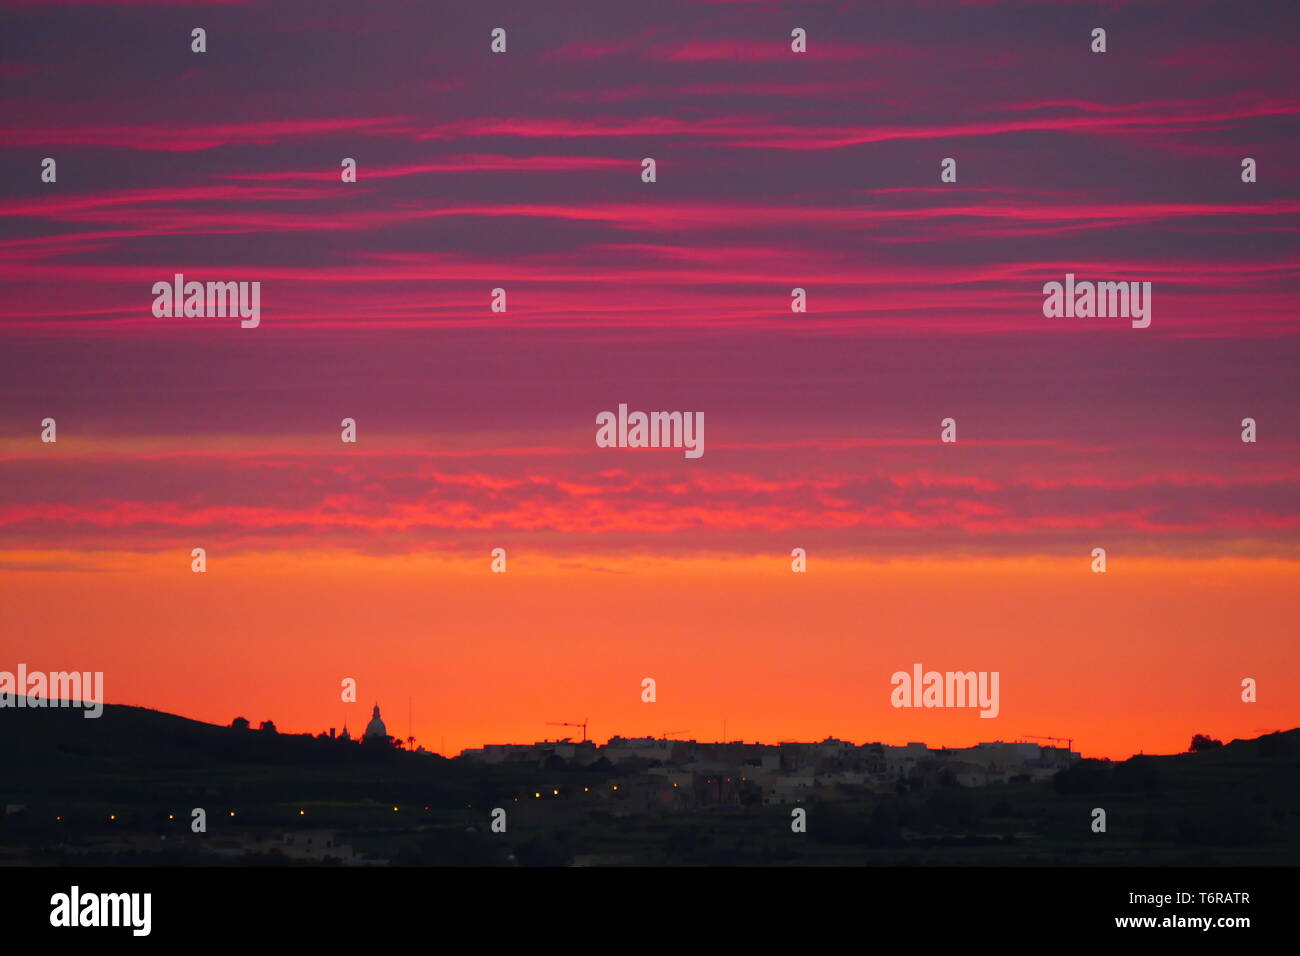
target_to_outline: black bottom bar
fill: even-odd
[[[751,939],[755,931],[828,939],[840,931],[911,928],[919,942],[1011,939],[1030,932],[1156,940],[1197,936],[1230,945],[1244,934],[1281,931],[1288,921],[1287,902],[1295,887],[1295,868],[991,869],[986,868],[610,869],[243,868],[237,867],[170,869],[120,868],[0,868],[0,891],[7,942],[33,937],[84,943],[116,938],[131,941],[145,920],[119,896],[101,907],[102,894],[149,894],[149,939],[185,944],[273,938],[306,943],[410,933],[436,940],[451,930],[468,930],[468,941],[541,943],[559,938],[610,946],[629,933],[656,938],[667,946],[688,938]],[[52,926],[51,915],[70,924],[74,885],[80,905],[77,918],[112,920],[116,912],[120,926]]]

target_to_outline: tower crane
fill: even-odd
[[[547,722],[547,726],[561,726],[578,727],[582,728],[583,733],[582,742],[586,743],[587,737],[587,733],[588,719],[584,717],[584,721],[580,723],[572,722]]]

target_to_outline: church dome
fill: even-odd
[[[386,727],[380,716],[380,707],[376,704],[373,710],[373,715],[365,730],[364,735],[365,738],[377,737],[382,739],[388,737]]]

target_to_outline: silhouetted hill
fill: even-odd
[[[140,707],[109,705],[100,718],[88,719],[77,708],[0,708],[0,762],[15,771],[0,779],[0,800],[21,803],[44,798],[76,798],[107,801],[165,801],[205,795],[233,800],[400,798],[430,804],[456,805],[491,795],[519,771],[494,772],[494,768],[468,767],[432,754],[413,753],[385,746],[218,726]]]
[[[1160,792],[1165,790],[1195,788],[1203,795],[1209,790],[1238,791],[1244,781],[1252,781],[1257,788],[1300,792],[1300,728],[1247,740],[1237,739],[1223,746],[1198,752],[1170,755],[1140,755],[1121,762],[1082,760],[1055,777],[1056,790],[1062,793],[1113,793]]]

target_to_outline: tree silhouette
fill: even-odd
[[[1202,734],[1196,734],[1192,739],[1188,752],[1200,752],[1224,746],[1222,741]]]

